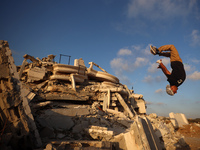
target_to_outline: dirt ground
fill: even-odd
[[[186,144],[187,142],[188,147],[184,149],[187,150],[185,149],[194,150],[200,150],[200,126],[199,122],[197,123],[195,123],[195,121],[190,122],[189,120],[190,124],[189,125],[185,125],[184,127],[179,128],[177,132],[179,132],[182,136],[183,134]]]

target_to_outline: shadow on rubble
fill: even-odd
[[[176,150],[191,150],[190,146],[185,142],[184,138],[180,138],[177,143],[174,144],[175,147],[176,145]]]
[[[175,144],[172,145],[176,147],[175,150],[191,150],[190,146],[185,142],[184,138],[180,138]],[[165,144],[163,139],[161,135],[162,135],[160,131],[159,130],[155,131],[158,132],[155,134],[160,135],[159,138],[160,143],[163,150],[165,150]],[[168,139],[171,140],[171,138]]]
[[[18,111],[21,108],[15,107],[13,107],[6,110],[7,109],[2,110],[0,106],[0,149],[5,150],[31,150],[33,147],[32,139],[31,138],[28,127],[24,124],[26,124],[26,122],[23,122],[21,117]],[[11,116],[10,114],[13,112],[13,113]],[[16,118],[13,117],[15,116]]]
[[[107,114],[100,110],[97,110],[91,109],[91,105],[82,105],[72,104],[61,102],[55,101],[50,105],[46,106],[42,108],[33,109],[35,121],[41,138],[45,148],[49,144],[56,148],[69,149],[75,146],[83,148],[88,147],[92,148],[93,147],[97,147],[103,149],[121,150],[118,142],[111,142],[114,136],[124,132],[128,128],[123,125],[119,123],[115,119],[111,117]]]

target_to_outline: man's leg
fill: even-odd
[[[166,76],[171,74],[162,62],[162,60],[158,60],[157,63],[159,63],[159,64],[158,68],[161,68],[163,72]]]
[[[182,59],[181,59],[177,50],[175,46],[173,45],[164,45],[158,48],[159,53],[160,52],[159,56],[163,56],[170,57],[170,61],[172,62],[173,61],[178,61],[182,62]],[[171,51],[169,52],[162,52],[164,51]]]

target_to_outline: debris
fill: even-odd
[[[108,141],[112,138],[113,134],[113,131],[108,131],[108,129],[104,127],[94,126],[92,126],[88,129],[85,130],[88,131],[88,132],[93,139],[96,139]]]
[[[89,62],[91,67],[87,68],[82,58],[74,60],[74,65],[61,64],[54,61],[55,55],[50,54],[46,57],[41,59],[25,54],[23,64],[17,68],[14,63],[10,49],[7,41],[0,40],[0,66],[4,71],[0,72],[0,122],[1,132],[0,149],[44,149],[48,150],[65,149],[113,149],[124,149],[128,150],[135,149],[139,150],[162,149],[169,150],[188,146],[184,137],[176,132],[176,124],[173,123],[176,118],[179,127],[187,123],[184,118],[183,114],[179,115],[173,114],[170,118],[159,117],[155,114],[146,115],[146,104],[142,94],[136,94],[133,90],[129,90],[127,86],[120,83],[119,79],[107,72],[94,62]],[[194,127],[190,127],[191,133],[198,128],[199,124]],[[96,71],[93,67],[97,66],[102,71]],[[32,62],[27,62],[28,58]]]
[[[184,125],[188,125],[189,124],[187,119],[186,119],[185,115],[181,113],[176,113],[175,115],[172,111],[169,115],[171,121],[175,129],[176,129],[183,126]]]

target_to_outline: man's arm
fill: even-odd
[[[170,57],[171,55],[171,53],[169,52],[160,52],[159,55],[160,56]]]

